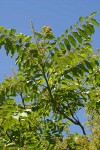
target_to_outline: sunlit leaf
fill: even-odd
[[[96,12],[94,12],[90,14],[89,17],[92,17],[98,13]]]
[[[76,38],[80,45],[81,43],[82,45],[82,36],[80,35],[76,32],[72,32],[73,36]]]
[[[95,30],[93,25],[88,22],[86,22],[88,27],[90,30],[93,35],[95,31]]]
[[[84,19],[84,17],[82,15],[79,19],[80,23],[82,23]]]
[[[92,33],[89,27],[85,25],[82,25],[82,27],[85,31],[85,32],[91,36],[92,34]]]
[[[71,44],[75,47],[76,47],[76,42],[74,38],[72,37],[74,36],[68,35],[68,38]]]
[[[87,68],[93,71],[93,68],[90,62],[86,60],[84,60],[85,64],[86,64]]]
[[[70,51],[71,46],[68,40],[66,39],[64,39],[64,43],[67,49]]]
[[[79,28],[77,28],[78,31],[81,36],[87,39],[88,38],[88,34],[83,30]]]
[[[97,26],[100,26],[100,24],[93,18],[91,18],[90,21],[91,23]]]

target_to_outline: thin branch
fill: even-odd
[[[12,141],[12,139],[6,130],[6,134],[10,140],[11,143]]]
[[[53,98],[49,84],[45,74],[44,67],[42,64],[42,72],[46,82],[49,93],[52,101],[54,102]]]
[[[22,99],[22,103],[24,107],[25,110],[25,103],[22,93],[20,93],[21,99]]]
[[[28,122],[30,131],[32,131],[32,130],[29,120]]]
[[[82,124],[81,124],[79,120],[77,120],[74,116],[74,120],[68,116],[62,111],[60,109],[56,108],[56,109],[60,114],[64,116],[64,118],[66,118],[76,125],[80,126],[80,128],[81,128],[84,135],[86,135],[85,129],[84,128]]]
[[[84,135],[86,135],[84,128],[78,119],[78,120],[73,116],[73,113],[72,116],[73,116],[73,119],[66,115],[64,112],[59,109],[56,102],[54,99],[51,92],[51,89],[49,85],[46,75],[45,74],[44,66],[43,65],[41,65],[42,66],[42,72],[45,79],[49,93],[50,94],[51,100],[53,103],[54,105],[53,107],[55,107],[56,111],[60,113],[62,115],[76,125],[80,126]],[[73,119],[74,119],[74,120]]]
[[[67,102],[71,115],[74,120],[75,123],[74,124],[76,124],[76,125],[80,126],[81,129],[81,128],[84,135],[86,135],[86,133],[84,128],[83,126],[79,120],[78,116],[76,115],[76,112],[75,115],[76,115],[76,118],[74,116],[69,104]],[[76,119],[77,118],[77,119]]]
[[[69,108],[70,113],[73,119],[77,122],[78,121],[74,116],[72,111],[70,107],[70,105],[67,101],[67,104]]]
[[[57,112],[59,112],[62,116],[63,114],[64,118],[66,118],[73,123],[77,125],[77,122],[73,120],[73,119],[68,116],[62,111],[58,108],[56,107]]]
[[[86,135],[86,133],[84,127],[80,122],[79,120],[77,123],[77,125],[79,125],[80,126],[84,135]]]

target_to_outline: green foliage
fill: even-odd
[[[12,58],[16,54],[15,62],[18,67],[18,72],[14,73],[12,77],[6,77],[4,81],[0,85],[0,148],[5,150],[9,149],[18,150],[29,150],[33,149],[46,150],[51,149],[57,150],[74,149],[72,150],[79,149],[87,150],[95,149],[99,150],[100,145],[99,144],[98,138],[100,138],[99,129],[99,125],[100,123],[96,124],[97,118],[100,114],[100,64],[99,66],[100,55],[95,55],[93,48],[91,44],[92,40],[92,36],[95,31],[95,25],[100,27],[100,24],[93,18],[94,12],[90,16],[84,17],[80,17],[78,22],[72,28],[72,26],[67,30],[60,36],[56,38],[53,33],[49,26],[44,26],[40,32],[36,32],[32,24],[32,35],[28,36],[21,33],[17,33],[15,29],[10,29],[6,30],[3,26],[0,26],[0,49],[3,45],[8,56],[9,54]],[[86,135],[85,127],[84,126],[79,119],[77,115],[80,109],[85,109],[87,116],[87,122],[86,126],[88,126],[91,132],[90,135]],[[76,131],[74,131],[78,133],[70,134],[70,125],[72,124],[76,125],[81,128],[83,135],[81,135]],[[16,97],[20,97],[21,101],[17,103]],[[95,124],[98,125],[95,132],[93,129],[95,129]],[[92,131],[91,126],[93,126]]]

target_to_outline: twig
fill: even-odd
[[[24,107],[25,110],[25,104],[24,99],[22,95],[22,93],[20,93],[21,99],[22,99],[22,103]]]
[[[8,137],[10,140],[11,143],[12,141],[12,139],[9,135],[7,131],[6,132],[6,133]]]

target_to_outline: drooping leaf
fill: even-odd
[[[64,33],[66,36],[68,33],[68,29],[66,29]]]
[[[85,25],[82,25],[82,27],[86,33],[90,35],[91,37],[92,33],[89,27]]]
[[[96,14],[98,13],[96,12],[94,12],[90,14],[89,17],[92,17]]]
[[[10,35],[11,34],[12,35],[16,33],[16,30],[15,29],[11,29]]]
[[[61,50],[65,50],[65,47],[63,43],[59,43],[59,46]]]
[[[87,39],[88,38],[88,34],[83,30],[79,28],[77,28],[78,31],[81,36]]]
[[[84,16],[81,16],[79,19],[80,23],[82,23],[84,19]]]
[[[2,35],[0,36],[0,43],[2,43],[3,44],[6,41],[6,36],[5,35]],[[3,42],[3,43],[2,43]]]
[[[85,63],[87,68],[91,70],[92,72],[93,70],[93,68],[90,62],[86,60],[84,60]]]
[[[76,47],[76,42],[74,38],[72,37],[74,36],[68,35],[68,39],[73,46]]]
[[[58,38],[63,39],[64,39],[65,35],[66,34],[63,34]]]
[[[0,32],[1,34],[4,30],[4,26],[0,26]]]
[[[94,34],[95,30],[93,25],[88,22],[86,22],[86,26],[87,25],[91,32],[91,34]]]
[[[66,47],[68,50],[69,52],[71,48],[71,46],[68,40],[66,39],[64,39],[64,43]]]
[[[73,36],[76,38],[80,45],[81,43],[82,45],[82,36],[77,33],[79,32],[72,32]]]
[[[100,26],[100,24],[93,18],[91,18],[90,21],[93,25]]]

